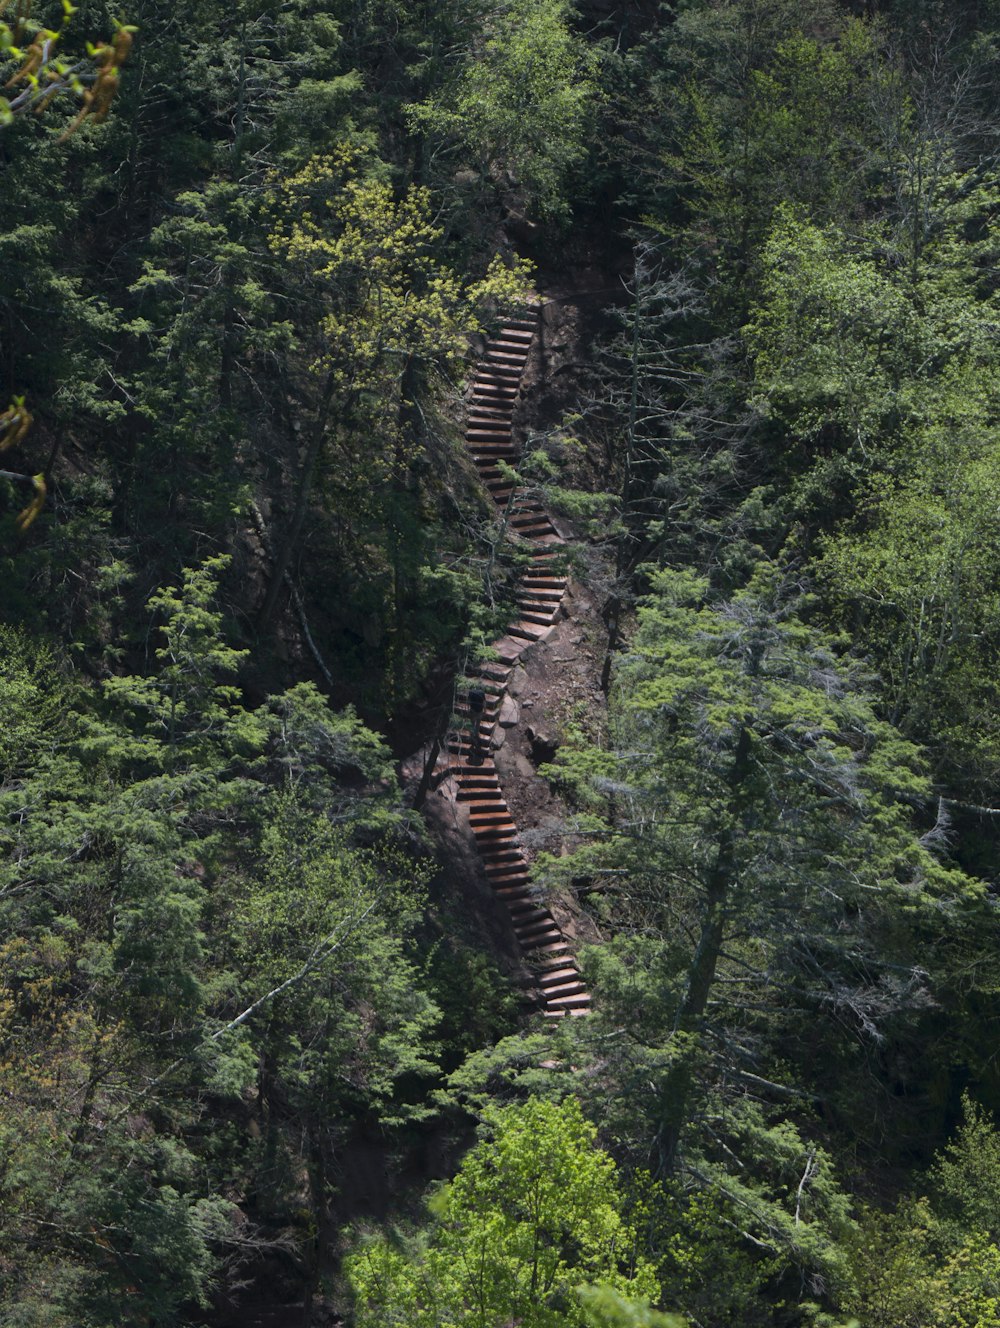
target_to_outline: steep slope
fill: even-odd
[[[565,934],[533,883],[530,865],[518,841],[518,829],[505,798],[492,753],[492,743],[511,674],[529,647],[548,633],[560,612],[568,579],[561,571],[559,553],[565,542],[546,511],[529,492],[518,487],[499,463],[515,464],[520,450],[513,433],[513,409],[539,317],[535,309],[532,316],[508,320],[498,335],[489,342],[471,385],[466,438],[467,445],[483,482],[516,536],[531,548],[530,564],[518,587],[518,615],[492,649],[493,658],[478,665],[469,675],[484,695],[484,708],[478,721],[465,695],[455,709],[469,727],[452,733],[447,743],[448,768],[456,780],[458,800],[468,805],[470,826],[487,876],[498,899],[504,904],[521,950],[536,975],[539,1008],[546,1017],[580,1016],[589,1010],[590,998]]]

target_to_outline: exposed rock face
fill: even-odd
[[[500,708],[497,723],[504,728],[516,727],[520,717],[520,708],[514,698],[508,695],[504,699]]]

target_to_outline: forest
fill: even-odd
[[[1000,1324],[1000,136],[1000,0],[121,0],[0,0],[0,1324],[28,1328],[986,1328]]]

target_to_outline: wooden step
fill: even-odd
[[[519,351],[508,343],[495,343],[488,346],[482,364],[497,364],[514,367],[521,373],[527,361],[527,354]]]
[[[520,378],[525,366],[527,355],[512,349],[501,349],[497,347],[487,349],[482,359],[478,363],[473,378],[474,382],[486,375],[498,373],[515,378]]]
[[[504,330],[487,342],[487,353],[496,347],[507,346],[521,354],[527,356],[533,335],[524,331],[512,330],[508,331]]]
[[[467,429],[472,428],[510,428],[512,423],[512,410],[499,408],[491,409],[475,408],[467,413],[465,424]]]
[[[515,923],[513,930],[522,949],[528,950],[545,945],[559,943],[561,936],[559,929],[554,923],[541,923],[536,923],[525,929],[520,929]]]
[[[548,920],[546,924],[551,923],[551,917],[547,909],[538,907],[529,903],[518,909],[513,908],[508,905],[516,931],[520,934],[522,930],[528,929],[536,923]]]
[[[523,921],[530,920],[534,915],[538,907],[537,901],[527,897],[518,899],[504,898],[502,901],[507,909],[512,925],[518,925]]]
[[[532,979],[543,988],[549,988],[561,985],[573,980],[579,980],[580,975],[575,966],[562,965],[553,968],[544,973],[541,977]]]
[[[527,356],[511,349],[488,349],[478,363],[473,381],[480,380],[484,375],[499,373],[519,379],[525,367]]]
[[[448,743],[447,750],[459,772],[474,773],[480,769],[483,759],[493,754],[484,739],[481,750],[474,750],[471,741]]]
[[[559,589],[551,582],[538,584],[537,579],[525,580],[519,581],[519,588],[522,588],[536,600],[550,600],[554,602],[560,602],[565,594],[564,589]]]
[[[565,956],[570,953],[568,943],[563,939],[556,941],[527,945],[522,943],[522,948],[532,951],[532,962],[535,962],[536,956],[554,957],[559,956]]]
[[[541,919],[523,924],[513,923],[513,929],[520,943],[526,948],[544,944],[556,943],[562,939],[562,933],[552,918],[548,915]]]
[[[554,530],[551,523],[546,515],[529,514],[521,515],[513,514],[511,518],[512,526],[523,533],[537,529]]]
[[[527,864],[522,851],[517,846],[483,845],[481,849],[481,854],[486,870],[495,874],[505,874],[519,866]]]
[[[513,867],[508,874],[495,874],[490,877],[490,882],[496,894],[502,898],[526,895],[534,896],[535,888],[526,866],[523,868]]]
[[[463,720],[471,727],[474,720],[478,720],[480,734],[486,733],[488,727],[494,723],[499,713],[500,702],[496,701],[491,704],[487,702],[482,711],[471,712],[467,706],[456,707],[454,714],[456,722],[453,727],[458,728]]]
[[[519,637],[527,641],[532,642],[539,640],[549,629],[551,623],[543,625],[539,623],[518,621],[518,623],[511,625],[508,629],[512,636]]]
[[[514,409],[513,402],[506,400],[501,401],[468,402],[466,406],[467,415],[472,414],[487,415],[493,417],[511,417]],[[503,383],[504,388],[509,389],[513,384]],[[471,390],[473,397],[476,393],[473,386]]]
[[[508,853],[505,859],[495,853],[490,855],[484,850],[480,850],[480,856],[484,870],[491,885],[495,886],[508,884],[515,874],[528,866],[522,852],[515,845],[513,850]]]
[[[536,604],[543,604],[553,611],[559,608],[567,596],[564,591],[547,591],[532,587],[525,587],[519,584],[517,600],[529,601]]]
[[[591,1000],[588,992],[584,991],[576,994],[562,996],[551,999],[545,998],[545,1005],[547,1009],[564,1009],[589,1007]]]
[[[474,830],[481,829],[485,831],[492,829],[503,828],[516,831],[516,824],[510,814],[509,809],[498,809],[486,811],[477,810],[475,814],[470,815],[470,824]]]
[[[491,883],[497,896],[508,904],[522,900],[531,901],[537,900],[537,896],[528,878],[525,878],[518,883],[511,885],[506,885],[495,881]]]
[[[531,958],[531,964],[533,971],[540,975],[548,974],[558,968],[570,965],[575,965],[575,957],[571,954],[561,955],[534,954]]]
[[[505,434],[501,433],[489,434],[485,433],[475,437],[467,437],[467,449],[472,455],[477,466],[482,466],[484,461],[495,461],[498,454],[509,454],[516,458],[519,454],[517,446],[512,439],[509,433]]]
[[[497,781],[490,784],[485,784],[471,790],[471,796],[467,801],[480,801],[492,803],[503,800],[502,788]],[[464,779],[462,787],[466,787]]]
[[[529,899],[511,902],[505,901],[512,925],[519,935],[523,934],[527,928],[543,922],[548,919],[547,926],[552,921],[547,909],[539,906],[538,901]]]
[[[476,381],[470,388],[470,397],[466,405],[466,415],[484,415],[494,418],[509,419],[514,415],[515,403],[508,395],[498,400],[491,395],[497,387],[505,393],[516,393],[518,389],[517,381],[510,379],[499,381],[492,380],[482,382]],[[482,388],[485,388],[489,399],[485,400],[480,399]]]
[[[488,840],[478,845],[481,858],[489,865],[501,869],[509,868],[513,870],[523,865],[527,865],[522,850],[518,845],[507,842],[492,842]]]
[[[473,381],[473,386],[475,390],[496,386],[500,386],[517,391],[520,383],[521,373],[519,369],[496,364],[484,367],[478,371]]]
[[[514,365],[523,373],[528,361],[530,352],[527,345],[511,341],[504,340],[491,343],[486,350],[483,362],[487,364],[504,363]]]
[[[485,681],[497,683],[501,686],[505,685],[511,673],[511,667],[498,661],[483,661],[477,668],[476,675]],[[470,672],[469,677],[475,676]]]
[[[527,880],[516,886],[493,884],[496,893],[510,909],[541,908],[542,904],[538,891]]]
[[[550,911],[545,907],[540,907],[537,911],[537,917],[522,920],[516,923],[515,928],[519,936],[532,936],[541,931],[557,930],[561,937],[561,932]]]
[[[491,644],[501,660],[513,663],[519,660],[526,646],[522,640],[515,640],[512,636],[507,636]]]
[[[491,853],[484,849],[479,852],[484,869],[491,884],[500,883],[499,878],[508,878],[520,869],[528,867],[523,855],[516,845],[503,856],[495,850]]]
[[[564,1005],[569,998],[584,996],[588,1005],[591,998],[584,984],[578,978],[574,981],[568,982],[560,986],[547,987],[543,994],[543,999],[546,1006]]]
[[[494,408],[502,407],[512,410],[519,389],[515,386],[504,387],[490,385],[488,386],[477,386],[470,398],[470,406],[486,406]]]

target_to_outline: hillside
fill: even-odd
[[[370,1328],[980,1328],[1000,1321],[1000,1083],[993,1046],[1000,987],[1000,685],[1000,370],[998,293],[1000,8],[996,0],[679,0],[665,5],[463,0],[453,6],[313,0],[52,5],[0,4],[0,1316],[12,1328],[286,1328],[341,1324]]]

